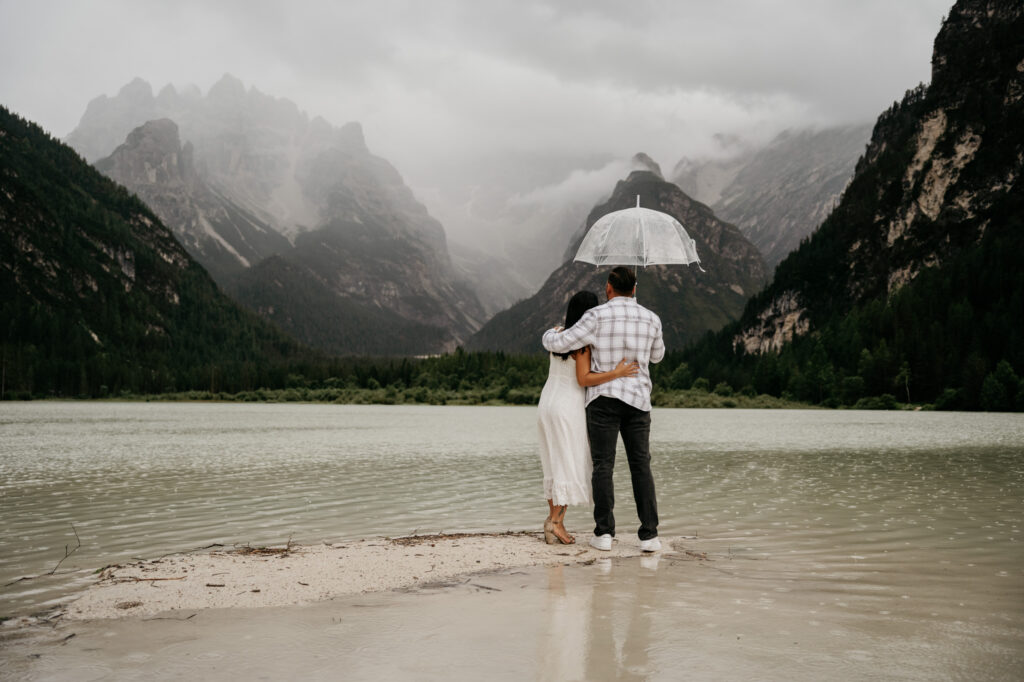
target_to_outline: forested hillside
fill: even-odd
[[[35,125],[0,107],[0,332],[3,397],[116,395],[123,391],[156,392],[194,388],[236,390],[283,382],[283,361],[301,352],[297,343],[226,298],[168,230],[141,201],[88,165],[79,155]]]
[[[1016,1],[960,1],[951,11],[935,42],[932,84],[915,88],[877,120],[869,146],[840,204],[818,231],[778,267],[773,282],[748,304],[741,320],[670,361],[667,371],[682,361],[688,365],[679,377],[703,377],[710,383],[829,404],[889,404],[894,398],[952,408],[997,410],[1024,409],[1024,394],[1019,377],[1024,371],[1024,235],[1021,178],[1024,159],[1024,5]]]

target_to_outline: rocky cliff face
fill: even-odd
[[[737,317],[748,297],[762,285],[766,276],[764,262],[757,250],[735,227],[719,220],[707,206],[691,199],[676,186],[663,179],[656,165],[648,165],[646,170],[633,171],[627,179],[619,182],[608,201],[595,207],[586,219],[586,229],[607,213],[635,206],[637,194],[645,207],[665,212],[679,220],[696,243],[705,273],[694,266],[653,266],[638,272],[638,301],[661,316],[667,346],[677,348],[711,330],[716,330]],[[602,298],[608,269],[571,261],[571,257],[554,271],[536,295],[497,315],[475,335],[469,344],[471,348],[532,352],[539,350],[542,332],[564,320],[565,308],[570,297],[579,290],[592,290]],[[574,255],[586,231],[582,230],[573,239],[568,252]]]
[[[321,319],[326,328],[304,335],[305,324],[289,329],[304,341],[317,345],[315,338],[351,338],[353,330],[344,328],[344,318],[322,309],[333,298],[341,308],[368,306],[440,331],[416,335],[425,345],[407,345],[406,352],[429,353],[455,347],[480,326],[486,312],[451,262],[443,227],[427,213],[389,162],[370,153],[357,122],[336,129],[321,119],[311,120],[292,103],[265,95],[227,75],[203,97],[196,92],[178,93],[168,86],[156,98],[147,84],[136,80],[114,98],[95,99],[68,140],[89,158],[109,143],[115,132],[129,125],[142,126],[127,134],[128,140],[97,166],[152,204],[225,288],[240,295],[242,302],[256,310],[280,309],[282,298],[275,296],[276,305],[258,297],[269,290],[253,279],[273,269],[280,286],[306,291],[311,277],[320,282],[330,296],[316,296],[317,307],[296,293],[283,296],[296,310],[288,319]],[[288,269],[253,268],[269,255],[281,255],[292,264]],[[381,338],[390,325],[361,329],[362,338]],[[294,283],[286,274],[304,270]],[[176,123],[183,144],[172,134]],[[158,116],[169,120],[147,122]],[[333,352],[345,352],[332,343]]]
[[[266,223],[211,187],[196,173],[192,143],[181,144],[177,125],[169,119],[158,119],[136,128],[111,156],[100,160],[95,164],[99,170],[140,197],[175,234],[192,256],[204,266],[219,283],[226,286],[241,272],[267,257],[291,249],[289,241]]]
[[[1008,228],[1013,202],[1018,200],[1024,153],[1021,122],[1024,112],[1024,6],[1012,0],[977,0],[957,2],[935,40],[931,85],[914,89],[878,119],[865,153],[842,200],[813,237],[779,265],[773,283],[749,305],[735,343],[751,352],[771,350],[855,306],[871,301],[884,301],[927,269],[942,268],[947,261],[977,248],[982,239]]]
[[[299,161],[294,177],[317,219],[317,227],[295,235],[294,248],[283,255],[289,261],[308,270],[341,301],[386,311],[410,322],[443,331],[410,337],[403,353],[427,353],[454,349],[482,324],[485,313],[475,294],[464,284],[452,264],[442,226],[430,216],[388,162],[369,153],[358,125],[349,124],[331,137],[330,146]],[[381,344],[392,345],[383,339],[387,327],[364,329],[365,336],[380,337]],[[253,269],[243,275],[241,287],[254,291],[250,284],[261,272]],[[242,300],[258,310],[265,302],[245,296]],[[350,335],[350,330],[338,328],[338,335]]]
[[[709,205],[720,218],[737,226],[764,256],[769,268],[773,268],[815,230],[836,205],[870,136],[870,125],[815,130],[785,131],[764,148],[745,151],[726,160],[681,160],[673,171],[673,181],[694,198]]]
[[[185,111],[187,100],[199,100],[198,91],[190,90],[187,97],[181,97],[172,86],[167,86],[158,97],[154,97],[151,85],[139,77],[122,87],[115,97],[101,95],[90,102],[78,126],[63,140],[78,151],[88,162],[93,163],[107,156],[124,141],[129,132],[149,120],[164,118],[180,119]]]

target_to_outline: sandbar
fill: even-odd
[[[599,551],[588,546],[589,534],[578,533],[576,545],[546,545],[541,533],[507,532],[421,535],[392,538],[381,537],[315,545],[268,548],[235,547],[184,553],[108,567],[99,572],[97,582],[67,607],[63,616],[71,621],[153,616],[171,611],[223,608],[254,608],[308,604],[356,594],[412,588],[449,581],[459,576],[530,566],[585,565],[604,557],[635,557],[641,555],[636,537],[617,539],[611,551]]]

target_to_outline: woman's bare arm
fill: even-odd
[[[596,386],[621,377],[637,375],[640,366],[636,361],[628,362],[624,359],[610,372],[592,372],[590,363],[591,353],[589,346],[576,352],[574,356],[577,380],[580,386],[585,387]]]

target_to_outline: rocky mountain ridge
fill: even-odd
[[[88,156],[109,142],[114,130],[140,118],[161,114],[165,119],[142,123],[110,157],[98,160],[97,166],[149,201],[197,259],[207,265],[221,285],[249,307],[271,317],[304,342],[324,348],[323,339],[359,338],[367,341],[359,352],[372,352],[374,339],[381,348],[395,345],[382,337],[395,328],[393,316],[409,321],[408,328],[422,331],[403,335],[402,353],[431,353],[454,348],[479,327],[487,313],[460,270],[453,265],[442,226],[428,214],[391,164],[369,151],[358,122],[335,128],[322,119],[311,119],[290,102],[265,95],[227,75],[203,97],[193,90],[180,94],[168,86],[155,98],[145,81],[135,80],[113,98],[98,98],[91,103],[79,127],[67,138]],[[361,309],[362,330],[348,329],[341,310]],[[259,297],[272,291],[255,280],[273,269],[276,294],[267,301]],[[288,268],[257,268],[262,259],[277,255],[292,263]],[[309,293],[312,281],[320,286],[317,296],[298,295],[298,290]],[[346,348],[331,343],[330,352],[346,352]],[[170,127],[177,124],[180,140],[175,140]],[[377,328],[372,321],[390,320]]]
[[[780,265],[774,282],[748,309],[738,341],[749,353],[770,350],[813,328],[813,322],[859,302],[889,297],[927,268],[939,267],[959,250],[973,248],[992,226],[991,212],[1017,191],[1024,159],[1018,122],[1024,96],[1024,44],[1012,37],[1014,29],[1021,26],[1024,7],[1008,0],[957,2],[934,42],[932,83],[912,90],[877,120],[869,145],[840,204],[810,242]]]
[[[585,221],[585,228],[577,232],[569,246],[567,260],[550,275],[538,293],[492,318],[470,341],[468,348],[529,352],[539,351],[542,332],[563,320],[568,299],[577,291],[590,290],[602,297],[609,268],[597,268],[589,264],[573,262],[572,258],[590,226],[606,213],[635,206],[639,194],[643,206],[667,213],[678,219],[696,243],[705,273],[694,266],[651,266],[638,272],[638,300],[661,316],[667,346],[678,348],[711,330],[717,330],[740,314],[748,297],[764,283],[766,276],[764,261],[758,252],[735,227],[719,220],[707,206],[691,199],[675,185],[664,180],[657,165],[644,155],[644,170],[635,170],[617,184],[609,199],[593,208]]]
[[[190,253],[222,284],[227,284],[245,269],[272,255],[288,250],[291,246],[288,240],[269,225],[208,184],[196,171],[193,144],[181,143],[177,125],[169,119],[159,119],[146,123],[132,131],[125,142],[109,156],[96,162],[96,168],[123,186],[128,187],[155,211],[165,224],[174,226],[176,235]]]
[[[772,283],[750,300],[740,320],[684,351],[666,371],[700,377],[712,386],[795,398],[832,406],[891,408],[899,402],[931,404],[935,409],[1024,411],[1024,190],[1024,127],[1024,4],[1010,0],[957,0],[934,41],[932,83],[915,87],[877,119],[871,141],[837,207],[810,238],[778,265]]]
[[[869,139],[871,130],[869,124],[822,129],[786,130],[762,148],[746,149],[728,158],[719,160],[701,160],[683,159],[673,169],[672,180],[692,197],[710,206],[721,219],[736,225],[764,256],[769,268],[773,268],[817,228],[838,202]]]

